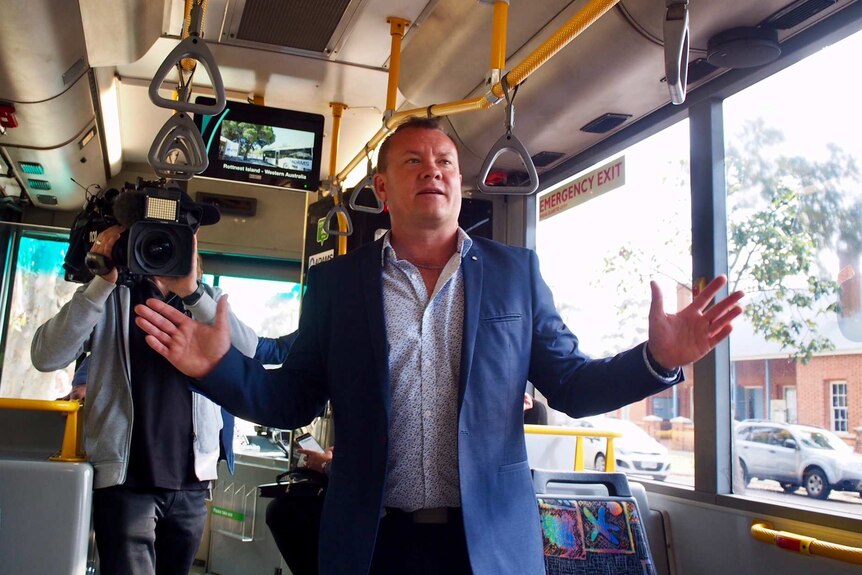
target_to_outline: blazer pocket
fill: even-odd
[[[487,323],[499,323],[514,322],[521,321],[522,317],[521,313],[511,313],[509,314],[503,314],[487,317],[482,318],[481,321]]]
[[[515,472],[523,470],[529,470],[529,462],[526,460],[515,463],[503,465],[501,465],[498,470],[498,473],[502,474]]]

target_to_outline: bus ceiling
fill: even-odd
[[[326,134],[331,134],[330,102],[346,103],[339,136],[341,153],[335,164],[342,171],[354,153],[360,155],[380,129],[385,110],[394,99],[395,112],[482,97],[507,70],[492,70],[495,60],[515,67],[556,34],[575,15],[597,3],[580,0],[505,1],[508,17],[503,40],[492,38],[499,13],[492,0],[403,0],[395,7],[387,0],[334,0],[317,3],[209,0],[201,24],[203,37],[215,58],[229,99],[263,98],[266,105],[326,115]],[[83,189],[72,181],[103,186],[126,165],[146,165],[149,147],[172,112],[153,105],[146,96],[151,79],[182,36],[187,7],[183,1],[103,0],[56,2],[49,0],[9,0],[0,25],[0,184],[3,194],[43,208],[74,211],[83,205]],[[852,4],[854,0],[784,0],[700,2],[681,0],[621,0],[533,73],[518,91],[516,136],[534,159],[538,177],[643,117],[684,97],[687,78],[689,91],[711,81],[733,66],[746,65],[731,57],[756,50],[765,58],[777,56],[783,41]],[[447,116],[460,145],[464,182],[476,182],[488,153],[508,127],[505,105],[490,110]],[[391,31],[387,16],[408,21],[401,45],[396,96],[388,89]],[[198,69],[191,89],[196,95],[211,95],[207,73]],[[321,178],[333,179],[329,150],[324,145]],[[501,169],[517,176],[521,166],[501,162]],[[353,170],[347,186],[364,177],[365,169]]]

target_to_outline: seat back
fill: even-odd
[[[548,575],[588,575],[599,573],[653,575],[657,573],[636,498],[632,494],[626,476],[621,473],[570,472],[553,470],[533,470],[534,487],[536,491],[542,529],[546,571]]]

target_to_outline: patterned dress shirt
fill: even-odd
[[[472,245],[472,239],[459,227],[456,251],[442,270],[432,294],[428,294],[419,269],[408,261],[399,259],[391,245],[389,234],[385,235],[382,256],[382,279],[385,323],[389,350],[389,366],[391,387],[390,438],[384,506],[411,511],[421,508],[460,506],[457,433],[458,417],[458,395],[464,314],[464,288],[461,261]]]

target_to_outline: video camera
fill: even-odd
[[[104,275],[115,267],[119,273],[118,283],[131,286],[147,276],[168,276],[181,277],[190,273],[194,251],[194,235],[199,226],[216,223],[220,217],[216,206],[196,203],[177,185],[140,180],[134,185],[127,183],[122,190],[110,189],[98,195],[88,197],[87,203],[72,225],[68,249],[64,264],[66,281],[86,283],[96,275]],[[115,224],[126,228],[115,244],[110,257],[89,252],[99,233]]]

